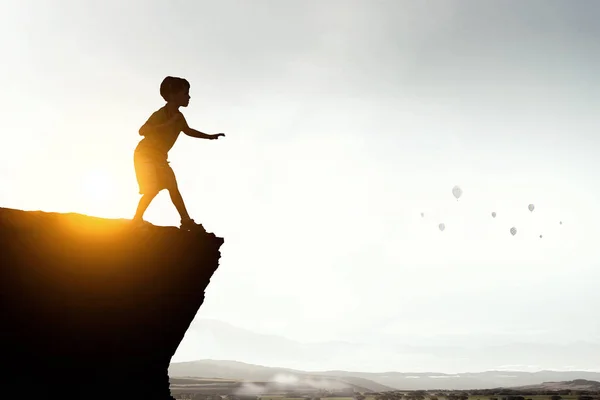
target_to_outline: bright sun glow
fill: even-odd
[[[109,175],[106,171],[96,170],[91,170],[83,176],[82,195],[89,206],[94,209],[106,212],[110,211],[106,206],[115,194],[115,187],[114,182],[112,182]]]
[[[78,212],[95,216],[111,218],[122,218],[132,213],[130,202],[123,197],[127,194],[134,194],[136,191],[128,191],[124,190],[128,183],[119,178],[119,173],[108,168],[92,167],[77,174],[75,180],[76,184],[73,191],[73,195],[71,204]]]

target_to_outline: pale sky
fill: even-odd
[[[140,125],[163,104],[158,88],[166,75],[186,77],[191,83],[191,103],[183,112],[191,127],[209,133],[225,132],[227,136],[216,141],[192,139],[182,134],[169,156],[192,217],[225,240],[220,267],[213,278],[198,317],[221,320],[257,332],[279,335],[299,341],[342,341],[377,342],[382,335],[408,343],[449,343],[448,339],[489,343],[529,341],[600,343],[600,319],[592,317],[600,307],[600,253],[597,249],[600,232],[599,128],[600,84],[600,3],[593,0],[498,0],[358,1],[308,0],[133,1],[13,0],[0,5],[0,78],[3,119],[0,167],[0,207],[80,213],[106,217],[131,218],[139,197],[132,161]],[[158,225],[179,225],[179,218],[165,191],[152,203],[145,218]],[[450,191],[459,184],[465,193],[457,203]]]

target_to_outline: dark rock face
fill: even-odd
[[[185,232],[173,227],[152,226],[142,230],[133,228],[128,220],[110,220],[75,214],[32,212],[0,208],[0,359],[4,367],[0,378],[2,398],[26,397],[30,398],[95,399],[128,399],[161,400],[170,399],[168,369],[171,358],[203,302],[205,289],[218,266],[223,239],[209,233]]]

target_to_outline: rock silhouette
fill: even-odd
[[[207,232],[185,232],[173,227],[150,226],[142,230],[133,228],[129,220],[112,220],[73,214],[34,212],[0,208],[0,324],[0,355],[5,367],[2,373],[2,398],[28,397],[37,398],[131,399],[136,398],[163,400],[171,399],[168,372],[170,360],[204,300],[204,291],[218,266],[223,239]]]

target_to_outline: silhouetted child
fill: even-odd
[[[222,133],[214,134],[206,134],[190,128],[179,108],[188,106],[190,98],[189,92],[190,86],[189,82],[185,79],[169,76],[164,79],[160,87],[160,94],[166,102],[165,106],[154,112],[140,129],[139,134],[144,137],[137,146],[134,153],[134,166],[141,196],[133,222],[137,224],[144,224],[143,215],[151,202],[160,191],[166,188],[169,192],[170,197],[181,218],[181,230],[191,230],[202,226],[197,224],[190,218],[179,190],[175,175],[168,162],[168,152],[172,147],[181,132],[191,137],[207,139],[216,139],[221,136],[226,136]]]

